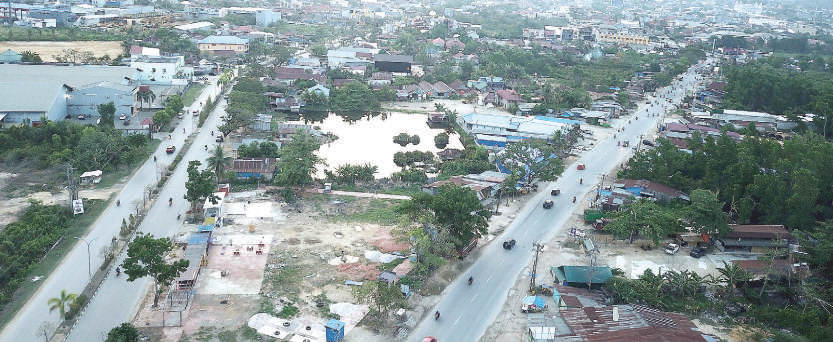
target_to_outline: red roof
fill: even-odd
[[[520,102],[524,100],[513,90],[509,89],[507,90],[499,90],[496,92],[497,96],[508,102]]]
[[[730,225],[732,231],[728,233],[726,239],[735,238],[760,239],[788,239],[792,238],[791,234],[785,229],[783,225]]]

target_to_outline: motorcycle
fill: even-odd
[[[577,202],[576,201],[576,197],[574,196],[572,200],[573,203]]]
[[[169,206],[172,206],[172,198],[173,197],[169,198]]]
[[[120,206],[120,200],[116,200],[118,201],[116,203],[117,207]]]
[[[440,315],[439,311],[436,311],[434,315],[435,320],[438,320],[440,316]]]
[[[205,144],[204,148],[207,152],[208,149],[207,144],[206,146]]]
[[[468,279],[468,285],[470,286],[473,282],[473,277],[470,276]]]
[[[121,271],[119,267],[117,267],[115,271],[116,277],[118,277],[120,275]]]
[[[580,184],[583,184],[583,178],[580,178]]]

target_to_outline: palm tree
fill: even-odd
[[[733,297],[736,283],[741,282],[745,282],[750,278],[746,270],[742,268],[736,263],[730,265],[725,261],[723,261],[724,267],[718,267],[717,269],[721,276],[721,280],[726,283],[725,287],[729,290],[731,298]]]
[[[147,101],[149,105],[155,100],[156,96],[154,92],[148,88],[144,89],[140,88],[140,89],[136,94],[137,101],[139,101],[140,108],[142,107],[142,103],[146,101]]]
[[[217,178],[218,185],[221,182],[223,173],[225,168],[229,165],[231,161],[231,157],[225,156],[223,148],[221,145],[217,145],[215,149],[213,150],[211,155],[206,161],[209,168],[213,169]]]
[[[51,298],[47,301],[50,306],[50,312],[54,311],[54,310],[58,308],[61,319],[66,319],[66,307],[74,302],[78,295],[74,293],[67,293],[66,290],[61,290],[60,296],[58,297]]]

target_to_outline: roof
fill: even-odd
[[[21,60],[22,59],[22,55],[10,49],[9,49],[1,53],[0,54],[0,62],[16,62]]]
[[[690,200],[689,196],[685,193],[677,189],[658,183],[642,179],[638,180],[628,179],[621,179],[614,182],[613,186],[617,188],[624,188],[629,190],[633,189],[634,195],[648,194],[652,195],[659,194],[663,194],[667,196],[686,200]]]
[[[728,225],[733,230],[726,235],[726,239],[736,239],[740,238],[757,239],[791,239],[792,237],[790,233],[785,229],[783,225]]]
[[[591,270],[589,266],[559,266],[557,267],[551,267],[551,271],[556,277],[559,283],[568,282],[566,283],[582,284],[586,284],[589,277],[592,284],[604,284],[613,275],[610,267],[603,266],[593,267],[591,276],[590,272]]]
[[[233,161],[233,165],[232,169],[236,172],[241,173],[273,173],[275,170],[276,158],[252,158],[248,159],[236,159]]]
[[[407,63],[413,63],[413,56],[407,55],[387,55],[377,54],[373,56],[373,62],[386,62]]]
[[[223,44],[240,45],[247,44],[249,40],[239,38],[235,36],[209,36],[197,42],[200,44]]]
[[[61,95],[61,88],[66,85],[58,81],[46,81],[42,82],[32,81],[0,81],[0,112],[39,112],[48,113],[54,103],[57,96]],[[2,69],[0,69],[0,74],[2,74]]]

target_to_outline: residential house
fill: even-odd
[[[392,84],[394,77],[392,73],[388,72],[375,72],[368,81],[368,84],[372,86],[389,86]]]
[[[715,81],[717,82],[712,82],[705,88],[699,92],[696,99],[708,105],[721,104],[726,93],[725,88],[727,82],[719,82]]]
[[[203,39],[198,42],[198,47],[201,52],[205,52],[216,53],[222,51],[230,51],[236,54],[248,53],[248,40],[239,38],[234,36],[210,36]]]
[[[509,89],[496,90],[496,105],[506,108],[508,108],[513,104],[517,105],[523,101],[523,100],[515,90]]]
[[[465,48],[465,44],[463,42],[456,38],[449,38],[449,39],[445,41],[445,48],[450,50],[451,49],[456,49],[461,50]]]
[[[350,83],[357,82],[357,80],[355,79],[333,79],[332,82],[333,87],[336,88],[340,88]]]
[[[694,124],[669,123],[665,125],[662,135],[678,148],[683,149],[688,149],[688,142],[694,132],[699,132],[701,139],[705,139],[708,134],[716,138],[724,134],[725,134],[737,142],[742,140],[743,136],[735,132],[728,131],[724,133],[720,129]],[[693,117],[700,117],[702,116],[695,113],[691,113]],[[702,113],[703,116],[707,116],[707,113]]]
[[[463,151],[459,149],[449,148],[448,148],[441,151],[437,152],[437,157],[442,161],[448,161],[458,159],[462,157],[463,155]]]
[[[634,197],[646,199],[659,202],[669,202],[676,199],[682,200],[687,202],[691,200],[687,194],[677,189],[658,183],[642,179],[638,180],[628,179],[619,179],[613,182],[613,188],[623,189],[633,194]]]
[[[318,84],[312,87],[311,87],[306,90],[309,93],[316,93],[321,94],[326,97],[329,97],[330,91],[331,90],[321,84]]]
[[[301,101],[296,96],[284,94],[282,93],[268,92],[264,94],[269,99],[268,106],[270,110],[287,111],[291,111],[296,112],[300,110],[301,105]]]
[[[486,171],[479,174],[471,174],[460,176],[455,176],[446,180],[434,182],[423,186],[422,191],[436,196],[438,190],[441,186],[451,184],[472,189],[476,194],[478,198],[485,207],[494,204],[494,197],[500,189],[500,186],[508,176],[508,174],[492,171]]]
[[[326,82],[326,76],[309,72],[305,68],[295,67],[276,67],[275,72],[274,81],[275,81],[287,86],[292,86],[296,80],[300,79],[303,80],[312,80],[319,84],[322,84]]]
[[[470,89],[460,80],[458,79],[449,84],[448,86],[454,90],[457,94],[459,96],[463,96],[469,93]]]
[[[454,89],[453,89],[442,81],[438,81],[432,85],[432,92],[434,96],[440,98],[444,98],[448,97],[454,93]]]
[[[788,248],[791,241],[796,241],[790,232],[785,229],[783,225],[730,225],[731,231],[725,236],[717,239],[717,247],[722,250],[727,251],[740,251],[758,254],[762,254],[776,248]]]
[[[234,159],[232,169],[236,174],[238,179],[247,179],[253,177],[255,177],[267,180],[271,179],[275,173],[277,158],[248,158],[246,159]]]
[[[271,131],[271,125],[273,117],[269,114],[255,114],[250,120],[248,127],[254,130],[258,131],[267,132]]]
[[[554,266],[550,267],[550,273],[555,280],[555,284],[560,284],[566,286],[587,288],[598,289],[602,287],[608,279],[613,276],[610,267],[604,266],[566,266],[562,265],[557,267]]]
[[[591,111],[603,111],[609,113],[609,118],[617,118],[625,111],[622,107],[618,102],[611,100],[598,100],[591,103]]]
[[[582,289],[556,284],[553,288],[554,305],[557,309],[551,310],[549,314],[530,314],[525,339],[539,341],[579,341],[598,342],[621,341],[644,341],[649,342],[672,341],[701,342],[718,340],[701,332],[685,314],[665,312],[637,304],[609,305],[607,298],[601,291]]]

